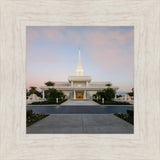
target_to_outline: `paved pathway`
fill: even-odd
[[[99,104],[91,100],[68,100],[63,103],[60,105],[99,105]]]
[[[121,134],[122,133],[133,133],[133,125],[132,125],[117,117],[112,114],[51,114],[51,115],[47,117],[28,127],[27,128],[27,133],[41,133],[39,134],[46,133],[46,134],[53,133],[101,133],[113,133],[111,134],[117,133]]]

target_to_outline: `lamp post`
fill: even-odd
[[[45,99],[45,91],[43,89],[43,93],[42,96],[43,94],[42,98]]]
[[[56,103],[58,103],[58,98],[56,98]]]
[[[102,98],[102,102],[104,105],[104,98]]]

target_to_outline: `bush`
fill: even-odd
[[[40,120],[48,116],[49,114],[35,113],[31,111],[33,110],[27,110],[27,119],[26,123],[27,127]]]
[[[44,101],[40,102],[33,102],[32,105],[36,105],[41,104],[39,105],[48,104],[55,104],[57,102],[53,101]]]
[[[97,96],[99,100],[100,99],[104,98],[104,100],[108,101],[112,101],[114,98],[116,93],[115,89],[111,88],[108,88],[101,91],[99,91],[93,96],[97,98]]]
[[[129,109],[128,108],[127,113],[114,113],[114,115],[132,124],[134,124],[134,110],[133,109]]]
[[[47,86],[54,86],[56,84],[54,82],[50,81],[49,81],[44,84]]]
[[[55,98],[54,100],[47,101],[37,102],[33,102],[32,105],[40,105],[38,104],[42,105],[49,104],[60,104],[66,101],[67,99],[62,100],[58,100],[58,103],[56,103],[56,102]]]
[[[29,109],[27,109],[27,118],[30,117],[32,117],[33,111]]]
[[[45,93],[47,101],[53,102],[57,100],[55,99],[58,98],[60,100],[64,99],[65,96],[63,92],[61,91],[59,91],[55,89],[49,89],[45,91]]]
[[[131,104],[127,102],[123,102],[111,101],[105,101],[104,104],[108,104],[111,105],[109,104],[113,105],[111,104],[116,105],[129,105]]]
[[[128,116],[133,119],[134,113],[133,109],[128,109],[127,112]]]
[[[112,101],[104,101],[104,105],[130,105],[130,103],[126,102],[122,102]],[[94,101],[100,104],[102,104],[102,101],[97,101],[99,100],[94,99]]]

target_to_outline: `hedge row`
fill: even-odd
[[[55,101],[47,101],[37,102],[33,102],[32,105],[37,105],[41,104],[39,105],[47,104],[60,104],[66,101],[68,99],[65,99],[61,101],[58,101],[58,103],[56,103],[56,99]]]
[[[29,109],[27,109],[27,118],[30,117],[32,117],[33,113],[33,111]]]
[[[127,112],[128,116],[132,118],[133,120],[134,114],[134,110],[132,109],[128,109]]]
[[[126,102],[122,102],[112,101],[104,101],[104,105],[130,105],[130,103]],[[100,104],[103,104],[102,101],[94,100],[96,102]]]

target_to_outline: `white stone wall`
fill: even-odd
[[[86,82],[74,82],[73,85],[75,87],[85,87],[86,86]]]
[[[53,86],[58,87],[62,87],[69,86],[71,85],[67,82],[55,82],[55,85]]]
[[[34,102],[42,102],[47,100],[45,99],[41,99],[39,100],[26,100],[26,103],[29,104],[33,103]]]
[[[93,94],[96,94],[98,92],[96,91],[87,91],[87,98],[92,99]]]
[[[63,92],[67,97],[68,99],[70,96],[70,91],[63,91]]]

